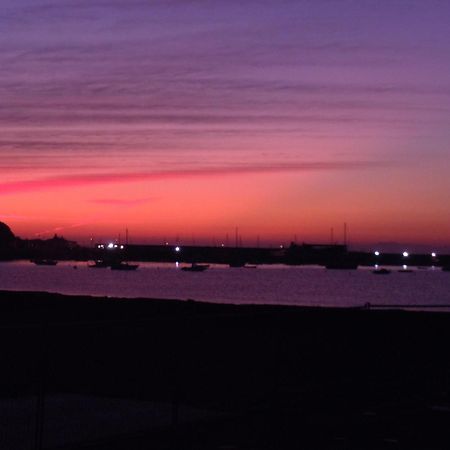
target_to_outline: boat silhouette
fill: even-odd
[[[391,273],[391,271],[387,269],[383,268],[379,268],[381,269],[376,269],[372,271],[373,274],[382,275],[386,275]]]
[[[37,265],[54,266],[58,263],[57,262],[56,260],[48,259],[43,259],[37,258],[39,259],[32,259],[31,262]]]
[[[139,266],[138,264],[131,264],[121,258],[118,258],[113,262],[109,264],[111,270],[132,271],[136,270]],[[125,253],[128,249],[128,227],[126,230],[126,238]],[[121,248],[123,247],[122,245]]]
[[[185,271],[198,272],[202,272],[208,269],[209,268],[209,264],[202,264],[192,263],[191,266],[182,267],[181,270]]]
[[[111,264],[103,260],[95,260],[93,264],[88,264],[88,268],[106,268],[110,266]]]
[[[137,264],[131,264],[127,262],[118,262],[110,265],[111,270],[115,270],[130,271],[135,270],[140,266]]]

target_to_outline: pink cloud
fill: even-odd
[[[103,205],[120,206],[125,207],[129,207],[141,205],[156,200],[152,197],[147,197],[149,198],[131,199],[106,198],[94,199],[90,201],[93,203]]]
[[[66,176],[57,176],[33,180],[15,181],[0,183],[0,195],[14,194],[40,190],[52,190],[92,185],[126,183],[166,179],[195,178],[200,177],[241,175],[262,173],[320,171],[354,170],[386,166],[386,163],[370,161],[348,161],[346,162],[310,162],[290,164],[285,164],[242,166],[233,166],[171,171],[162,171],[135,173],[109,173],[87,174],[77,174]]]

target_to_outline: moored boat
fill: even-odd
[[[110,265],[111,270],[115,270],[130,271],[135,270],[140,266],[137,264],[132,264],[125,262],[120,262],[118,263],[114,263]]]
[[[37,265],[54,266],[57,264],[57,261],[52,259],[43,259],[37,258],[39,259],[32,259],[31,262]]]
[[[202,264],[192,263],[191,266],[183,267],[182,266],[181,270],[186,271],[198,272],[202,272],[208,269],[210,265],[206,264]]]
[[[107,261],[101,260],[95,260],[93,264],[88,264],[88,268],[106,268],[110,266],[112,264],[105,262]]]
[[[386,275],[391,273],[391,271],[387,269],[383,268],[379,268],[372,271],[373,274],[382,275]]]

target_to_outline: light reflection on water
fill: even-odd
[[[191,299],[215,302],[284,304],[324,306],[359,306],[369,302],[375,304],[450,304],[450,273],[438,269],[416,270],[409,274],[398,273],[396,267],[389,276],[376,276],[371,273],[372,268],[363,268],[355,271],[329,270],[316,266],[300,267],[279,265],[269,266],[260,266],[256,269],[232,268],[222,265],[211,265],[209,270],[201,273],[181,271],[182,263],[177,268],[175,263],[140,263],[139,270],[131,272],[106,269],[89,269],[85,262],[61,262],[56,266],[37,266],[27,261],[0,263],[0,290],[23,290],[57,292],[67,294],[125,297],[130,298],[139,297],[177,299]]]

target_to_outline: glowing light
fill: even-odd
[[[407,265],[403,265],[403,270],[407,270]]]
[[[120,249],[124,249],[124,245],[120,245]]]
[[[436,252],[432,252],[431,255],[434,259],[437,255]]]
[[[402,253],[403,257],[408,257],[409,255],[410,254],[406,251],[405,251]]]
[[[376,263],[374,267],[376,268],[374,269],[376,269],[380,268],[379,267],[378,263],[377,265]]]
[[[177,269],[179,267],[179,263],[177,260],[175,264],[176,266]]]
[[[175,252],[180,252],[181,248],[178,246],[175,247]]]
[[[374,252],[375,256],[379,256],[380,254],[380,252],[378,251],[376,251]]]
[[[109,243],[107,247],[109,248],[107,249],[113,249],[114,248],[114,244],[113,243]]]

